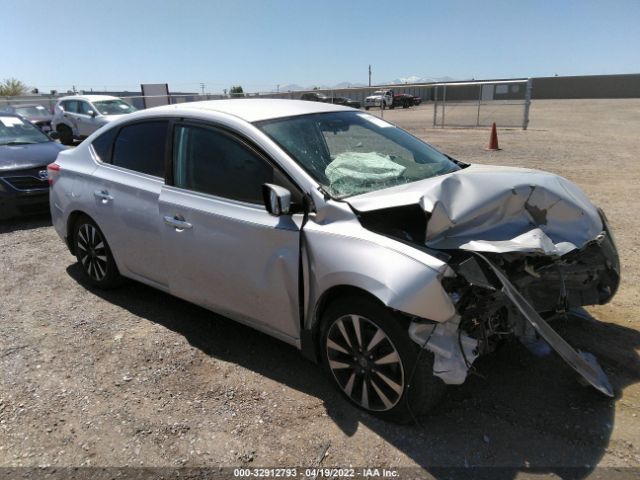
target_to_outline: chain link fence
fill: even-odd
[[[394,95],[409,95],[415,98],[414,103],[401,102],[396,106],[408,108],[419,105],[421,109],[429,108],[433,110],[431,126],[440,128],[453,127],[488,127],[495,121],[499,127],[527,128],[529,121],[529,107],[531,102],[532,86],[531,79],[435,83],[419,85],[395,85],[371,87],[323,88],[308,90],[280,92],[246,92],[239,95],[221,94],[177,93],[159,96],[166,102],[172,104],[243,97],[248,98],[310,99],[315,97],[322,101],[345,104],[362,108],[366,97],[380,90],[393,90]],[[0,97],[0,112],[8,107],[32,104],[40,104],[52,113],[58,98],[66,95],[34,95],[18,97]],[[145,109],[145,99],[153,98],[157,101],[147,103],[158,104],[156,97],[145,97],[134,92],[85,92],[77,94],[90,95],[109,95],[118,97],[139,109]],[[347,98],[352,103],[344,103]]]

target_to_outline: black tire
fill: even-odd
[[[86,282],[93,286],[103,289],[109,289],[117,287],[121,285],[123,280],[116,265],[111,251],[103,233],[92,219],[85,215],[81,215],[77,220],[73,230],[73,245],[75,254],[83,276]]]
[[[393,103],[389,105],[388,108],[390,109],[394,109],[395,107],[395,106]]]
[[[363,107],[366,109],[364,110],[368,110],[367,111],[371,108],[368,106]]]
[[[73,135],[72,130],[66,125],[62,124],[57,126],[57,130],[60,135],[60,142],[64,145],[72,145],[73,143]]]
[[[409,108],[410,106],[410,104],[408,100],[404,100],[402,106],[403,109]]]
[[[320,335],[320,349],[325,370],[343,395],[359,408],[379,417],[401,423],[411,422],[415,417],[425,414],[440,400],[446,388],[442,380],[433,375],[433,356],[431,352],[423,350],[409,337],[407,320],[394,313],[372,298],[353,296],[339,299],[331,303],[323,313]]]

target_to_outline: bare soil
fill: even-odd
[[[567,467],[572,467],[571,478],[611,476],[625,479],[640,474],[640,318],[639,186],[640,182],[640,100],[534,101],[529,130],[499,129],[500,152],[485,151],[489,129],[431,129],[432,111],[429,106],[385,112],[384,116],[451,155],[464,161],[531,167],[555,172],[577,183],[608,215],[616,237],[623,267],[623,282],[611,304],[587,309],[592,318],[571,318],[555,326],[572,345],[595,354],[618,392],[612,400],[578,383],[576,374],[554,355],[539,359],[515,343],[477,362],[478,373],[460,387],[450,388],[442,404],[418,425],[402,426],[382,422],[355,409],[342,399],[319,368],[303,359],[295,349],[265,335],[133,281],[121,289],[108,292],[92,290],[81,282],[77,265],[45,217],[0,222],[0,467],[137,466],[197,467],[272,466],[413,467],[412,474],[448,478],[451,472],[441,467],[498,467],[493,478],[527,478],[534,472],[567,479]]]

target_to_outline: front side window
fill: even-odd
[[[359,112],[330,112],[257,122],[256,125],[275,141],[321,185],[333,198],[342,198],[413,182],[456,171],[460,168],[442,153],[403,130],[374,116]]]
[[[239,201],[262,204],[262,184],[272,183],[274,178],[274,170],[271,165],[242,143],[226,133],[216,129],[181,125],[174,130],[174,184],[178,187]]]
[[[79,101],[78,104],[78,113],[86,115],[89,115],[89,112],[92,111],[90,104],[84,101]]]
[[[118,99],[110,100],[97,101],[93,102],[96,108],[100,114],[105,115],[119,115],[131,113],[137,110],[135,108],[122,100]]]
[[[165,152],[168,126],[168,121],[150,121],[127,125],[121,128],[113,146],[112,164],[135,171],[158,177],[164,177]]]

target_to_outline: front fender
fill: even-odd
[[[388,307],[411,315],[439,322],[447,321],[457,313],[449,297],[442,287],[440,282],[443,272],[425,264],[406,254],[388,247],[380,245],[370,240],[323,231],[322,226],[309,221],[304,230],[302,254],[303,272],[303,280],[305,287],[305,329],[312,329],[318,316],[317,308],[323,295],[334,287],[345,286],[358,288],[372,294]]]

